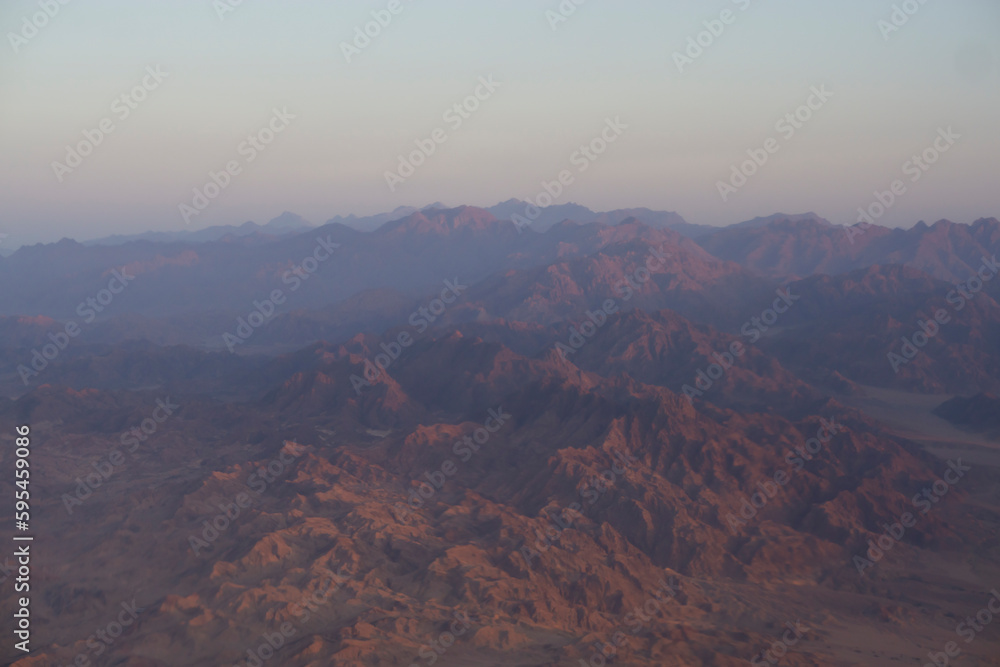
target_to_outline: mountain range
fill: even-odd
[[[785,665],[920,665],[956,637],[956,626],[984,606],[1000,578],[1000,454],[996,416],[1000,358],[1000,281],[994,280],[1000,220],[919,224],[909,230],[835,226],[813,214],[778,214],[723,228],[693,226],[672,213],[635,208],[598,214],[575,204],[545,208],[529,229],[514,222],[525,202],[510,200],[490,209],[435,205],[367,218],[336,218],[316,227],[290,213],[268,223],[192,233],[25,246],[0,262],[0,437],[12,440],[16,424],[32,426],[33,519],[45,532],[35,543],[32,618],[39,648],[26,657],[4,647],[0,660],[21,667],[73,664],[76,656],[129,667],[236,664],[341,665],[713,665],[762,664],[764,650]],[[1000,641],[990,627],[961,650],[968,664],[996,664]],[[111,644],[93,644],[95,631],[114,621],[125,603],[137,621]],[[5,592],[0,613],[13,614],[13,580]],[[15,494],[13,475],[0,480],[0,494]],[[0,465],[12,465],[14,446],[0,449]],[[790,627],[801,640],[784,646]]]

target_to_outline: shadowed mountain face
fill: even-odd
[[[150,232],[134,235],[115,235],[85,242],[84,245],[120,245],[135,241],[145,241],[165,243],[175,242],[198,243],[254,236],[258,241],[262,242],[285,235],[300,232],[313,226],[310,222],[295,214],[287,211],[262,226],[250,221],[238,226],[218,226],[196,231],[168,232]]]
[[[290,237],[260,245],[248,237],[199,244],[134,242],[119,246],[86,247],[67,239],[49,246],[29,246],[0,261],[0,276],[10,288],[0,298],[0,313],[35,314],[66,318],[89,308],[102,316],[126,312],[163,316],[201,310],[239,308],[280,288],[296,307],[317,307],[340,301],[368,289],[392,289],[416,296],[457,275],[464,281],[475,281],[503,268],[534,266],[565,254],[594,252],[620,234],[610,227],[565,225],[551,235],[519,230],[512,222],[498,220],[482,209],[465,208],[418,212],[365,234],[336,223]],[[85,300],[112,284],[114,308],[109,304],[88,305]]]
[[[942,220],[930,226],[922,222],[908,230],[859,225],[849,228],[835,226],[811,214],[799,216],[775,216],[736,225],[698,239],[699,244],[713,255],[738,263],[761,273],[778,276],[806,276],[817,273],[832,275],[874,265],[905,264],[919,269],[939,279],[954,282],[969,279],[979,268],[985,259],[993,258],[1000,240],[1000,221],[994,218],[976,220],[971,226]]]
[[[989,433],[994,438],[1000,437],[1000,399],[994,394],[982,393],[971,397],[956,397],[944,402],[936,409],[935,413],[962,428]]]
[[[762,333],[761,346],[789,365],[819,380],[820,374],[838,373],[858,383],[946,393],[995,390],[1000,369],[1000,305],[984,290],[973,292],[967,284],[956,285],[933,278],[918,270],[899,266],[875,267],[833,277],[817,276],[791,284],[791,290],[801,295],[799,303],[770,330]]]
[[[702,232],[708,233],[712,228],[705,226],[688,224],[678,213],[665,211],[654,211],[647,208],[622,209],[605,212],[595,212],[586,207],[572,203],[539,208],[537,216],[530,220],[532,229],[543,232],[555,225],[568,220],[583,223],[595,222],[612,226],[633,218],[637,218],[654,228],[672,228],[681,233],[693,237]],[[488,209],[495,216],[502,219],[512,219],[516,216],[529,217],[527,212],[532,205],[521,200],[511,199]]]
[[[808,215],[762,218],[694,239],[669,215],[633,208],[521,229],[510,219],[522,201],[487,209],[429,207],[378,221],[345,220],[288,234],[184,242],[149,240],[88,246],[71,241],[22,249],[0,263],[0,434],[0,465],[13,469],[15,426],[31,427],[34,541],[32,617],[37,649],[27,656],[2,648],[2,663],[30,667],[83,663],[149,667],[270,664],[319,665],[731,665],[744,664],[794,634],[781,665],[913,665],[954,640],[957,624],[984,606],[1000,578],[997,425],[1000,317],[992,275],[978,286],[969,279],[998,248],[997,221],[849,231]],[[992,664],[1000,646],[990,627],[962,650],[969,664]],[[113,642],[94,638],[120,616],[131,620]],[[14,614],[13,577],[6,577],[0,611]],[[15,496],[14,477],[0,478],[0,495]]]

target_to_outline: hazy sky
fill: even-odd
[[[37,1],[0,0],[0,231],[8,248],[24,243],[267,220],[288,209],[319,223],[337,214],[368,214],[435,201],[488,205],[513,197],[532,198],[565,168],[575,175],[558,202],[574,201],[600,210],[640,206],[677,211],[692,223],[727,224],[770,213],[814,211],[837,223],[855,222],[857,209],[899,177],[908,188],[880,222],[898,227],[945,217],[962,222],[1000,214],[997,186],[1000,162],[1000,3],[996,0],[929,0],[886,38],[877,22],[890,19],[894,2],[887,0],[691,0],[587,0],[553,30],[545,12],[558,10],[561,0],[401,0],[401,11],[348,63],[340,46],[391,1],[342,2],[245,0],[221,18],[213,0],[73,0],[61,6],[30,39],[23,20],[42,11]],[[386,184],[385,172],[439,127],[448,139],[393,193]],[[716,184],[772,136],[780,149],[724,203]],[[188,226],[178,207],[234,159],[241,170]],[[903,173],[904,162],[933,144],[939,127],[950,127],[961,136],[916,183]],[[610,116],[629,126],[582,174],[570,161],[573,152],[599,135]],[[105,120],[115,129],[60,182],[51,165]],[[476,90],[478,77],[491,75],[502,85],[456,129],[442,115]],[[726,8],[732,22],[680,73],[674,56]],[[834,94],[788,139],[774,123],[807,101],[812,86],[824,86]],[[295,116],[250,163],[244,140],[269,124],[275,107]],[[156,66],[169,75],[130,110],[121,101]]]

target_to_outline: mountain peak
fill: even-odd
[[[485,209],[469,206],[462,206],[457,208],[447,209],[427,209],[413,213],[399,220],[385,224],[377,232],[382,233],[393,234],[400,233],[437,234],[448,234],[459,231],[472,231],[481,232],[496,228],[500,222],[494,215]]]
[[[772,215],[763,217],[759,217],[733,225],[731,227],[742,228],[753,228],[774,225],[788,226],[803,223],[813,223],[832,227],[832,223],[812,212],[807,212],[800,214],[794,214],[776,213]]]

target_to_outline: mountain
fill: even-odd
[[[687,223],[681,216],[673,212],[651,210],[647,208],[623,209],[599,213],[580,205],[572,203],[537,208],[538,213],[532,218],[531,211],[534,205],[514,198],[487,209],[496,217],[502,219],[512,219],[516,216],[529,220],[534,231],[543,232],[564,221],[569,220],[580,223],[596,222],[605,225],[614,226],[631,219],[637,219],[654,228],[670,228],[692,238],[715,230],[715,228]]]
[[[619,374],[608,378],[553,357],[529,359],[499,344],[444,331],[409,348],[374,385],[356,393],[350,377],[380,346],[364,335],[341,346],[317,345],[270,362],[271,391],[250,401],[222,402],[201,393],[127,392],[42,386],[16,402],[0,402],[2,429],[23,420],[46,445],[32,452],[33,467],[46,471],[32,517],[59,536],[60,550],[48,553],[50,576],[34,579],[33,619],[53,637],[30,657],[13,659],[21,667],[84,651],[96,618],[116,618],[123,601],[134,606],[139,624],[107,649],[109,660],[126,663],[138,654],[146,664],[234,664],[290,622],[279,653],[286,664],[363,665],[410,661],[458,617],[465,624],[447,659],[464,664],[514,659],[517,664],[577,664],[622,629],[631,637],[620,658],[640,667],[674,662],[726,664],[732,652],[745,657],[769,645],[787,617],[810,630],[799,660],[825,666],[901,648],[920,632],[919,651],[947,635],[934,619],[952,606],[975,605],[982,592],[951,572],[967,558],[975,568],[994,569],[990,528],[1000,517],[995,508],[961,509],[971,492],[988,484],[988,471],[968,471],[961,487],[859,576],[855,557],[882,534],[879,523],[913,509],[908,498],[937,480],[940,468],[931,458],[913,452],[855,411],[827,402],[818,414],[796,419],[691,405],[673,391]],[[125,448],[119,436],[152,414],[164,418]],[[879,649],[857,649],[856,637],[866,626],[878,629]],[[70,590],[57,575],[65,568],[88,574]],[[793,453],[817,435],[818,454],[807,461]],[[111,470],[82,487],[94,461]],[[983,641],[971,651],[986,656],[996,642]],[[106,463],[113,448],[122,453],[123,466]],[[919,601],[905,597],[919,576]],[[782,487],[771,481],[778,470],[787,472]],[[822,632],[835,619],[844,632]],[[300,604],[313,595],[307,617]]]
[[[502,219],[512,219],[515,215],[524,217],[530,220],[532,230],[543,232],[556,224],[565,220],[573,220],[583,222],[590,221],[596,214],[588,208],[574,203],[537,207],[538,215],[532,220],[526,213],[532,205],[528,202],[516,199],[511,199],[486,209],[496,217]]]
[[[363,232],[369,232],[377,229],[387,222],[399,219],[416,213],[419,209],[412,207],[398,207],[392,212],[370,216],[359,217],[352,214],[345,216],[336,216],[328,220],[325,224],[341,224]]]
[[[612,316],[577,352],[569,345],[562,349],[573,364],[606,377],[624,375],[644,383],[664,387],[680,394],[685,386],[704,390],[698,374],[717,360],[715,354],[731,356],[734,344],[743,346],[726,371],[725,379],[710,389],[698,392],[698,399],[746,411],[802,415],[815,414],[822,409],[826,401],[822,395],[797,378],[771,356],[737,336],[723,334],[706,325],[698,326],[669,310],[650,313],[640,310]],[[570,336],[564,335],[564,345]]]
[[[545,234],[520,230],[509,220],[500,220],[482,208],[462,207],[454,209],[428,209],[382,225],[379,229],[365,234],[337,222],[259,243],[252,237],[230,238],[198,244],[137,241],[115,246],[85,246],[67,239],[55,244],[26,246],[0,261],[0,279],[11,288],[0,296],[0,314],[26,314],[63,318],[82,317],[79,307],[103,289],[122,272],[135,278],[98,313],[101,318],[129,313],[161,318],[191,311],[220,311],[244,315],[277,288],[290,300],[285,308],[321,308],[369,289],[390,289],[412,296],[422,296],[446,280],[477,281],[508,267],[524,268],[546,264],[556,258],[592,253],[616,239],[630,238],[643,233],[636,225],[558,225]],[[311,264],[312,274],[300,266]]]
[[[983,291],[967,299],[949,282],[938,280],[917,269],[895,265],[871,267],[836,276],[813,276],[788,285],[798,300],[770,329],[761,333],[760,345],[788,367],[815,381],[825,382],[840,375],[860,384],[937,393],[1000,390],[1000,305]]]
[[[0,265],[0,439],[0,468],[17,469],[16,427],[30,425],[32,652],[0,647],[0,663],[26,667],[95,662],[137,667],[282,664],[298,667],[433,664],[589,665],[890,665],[931,661],[988,599],[1000,576],[997,415],[1000,369],[1000,307],[992,280],[979,291],[954,282],[996,245],[996,222],[844,230],[811,214],[770,216],[698,237],[667,214],[636,208],[556,220],[542,231],[517,226],[505,212],[436,203],[360,231],[341,220],[304,231],[290,214],[262,231],[198,242],[137,240],[115,245],[59,243],[21,247]],[[961,649],[968,664],[992,664],[1000,644],[987,630]],[[0,585],[12,587],[15,563],[0,556]],[[20,478],[0,475],[0,495],[15,497]],[[19,602],[0,596],[0,614],[12,619]],[[121,624],[121,639],[98,643],[96,631],[112,633]]]
[[[254,310],[279,288],[287,300],[274,306],[269,322],[235,347],[241,352],[279,353],[319,340],[345,340],[361,330],[379,334],[412,321],[411,315],[435,326],[501,321],[548,327],[580,323],[611,299],[616,310],[672,311],[693,323],[747,339],[747,323],[767,309],[783,281],[753,274],[760,261],[779,261],[773,256],[743,255],[745,268],[709,255],[710,242],[689,240],[671,229],[654,229],[633,218],[616,224],[560,222],[543,234],[522,230],[482,209],[463,207],[455,209],[425,209],[364,234],[337,223],[262,245],[244,241],[210,242],[198,246],[136,242],[120,246],[83,246],[67,240],[52,245],[26,247],[0,262],[0,274],[12,288],[0,297],[0,311],[75,321],[82,326],[81,343],[112,344],[138,339],[165,345],[191,345],[206,349],[226,349],[226,340]],[[938,307],[952,308],[945,299],[956,288],[916,269],[876,265],[831,277],[817,275],[791,284],[799,301],[760,341],[779,363],[807,380],[844,388],[846,382],[921,391],[996,391],[995,370],[1000,370],[1000,350],[990,342],[1000,326],[993,285],[943,329],[927,353],[903,365],[886,361]],[[786,234],[788,244],[814,243],[814,250],[795,254],[794,262],[828,262],[829,223],[807,217],[785,218],[745,227],[742,233]],[[972,227],[941,223],[922,231],[866,230],[876,239],[920,235],[919,243],[929,247],[933,230],[967,240],[987,237],[992,223],[982,220]],[[85,302],[113,280],[116,270],[136,277],[92,322],[81,316],[99,314]],[[415,315],[451,281],[458,298],[435,321]],[[332,259],[314,265],[315,275],[291,270],[326,244]],[[970,258],[985,248],[970,242],[952,244]],[[26,331],[18,340],[44,344],[44,330]],[[923,264],[960,270],[959,260],[930,263],[922,252]],[[555,329],[531,335],[554,342]],[[5,369],[9,379],[17,365]],[[50,320],[47,331],[60,328]]]
[[[805,276],[821,273],[833,275],[875,265],[902,264],[914,267],[942,280],[957,282],[973,276],[985,259],[992,258],[1000,246],[1000,221],[994,218],[980,219],[969,225],[942,220],[930,226],[921,222],[907,230],[871,226],[837,227],[810,213],[798,216],[780,215],[757,219],[729,227],[698,239],[698,243],[707,251],[717,257],[735,262],[761,273],[774,276]]]
[[[829,227],[833,224],[812,212],[800,214],[791,214],[777,213],[769,216],[759,217],[732,225],[727,229],[755,229],[775,225],[779,226],[796,225],[800,223],[811,223],[820,226],[825,226]]]
[[[401,219],[422,211],[427,211],[436,209],[445,210],[450,208],[439,201],[419,209],[414,207],[403,206],[398,207],[391,212],[369,216],[358,217],[352,214],[345,217],[339,215],[328,220],[326,224],[341,224],[363,232],[374,231],[387,223]]]
[[[263,226],[263,230],[270,232],[288,232],[299,231],[314,227],[314,225],[297,214],[285,211],[279,216],[271,220]]]
[[[224,239],[228,237],[275,236],[298,232],[313,227],[311,223],[293,213],[286,212],[262,226],[251,221],[239,226],[228,225],[211,227],[196,231],[152,232],[130,235],[114,235],[83,242],[83,245],[99,245],[114,246],[136,241],[145,241],[161,243],[183,242],[188,243],[202,243]]]
[[[615,225],[630,219],[637,219],[650,226],[655,228],[674,227],[688,224],[681,216],[674,212],[662,211],[654,211],[647,208],[633,208],[631,209],[619,209],[603,213],[595,214],[592,220],[588,219],[583,222],[596,222],[604,224]]]
[[[1000,398],[993,394],[981,393],[974,396],[968,397],[957,396],[943,403],[935,409],[934,413],[961,427],[973,431],[989,433],[994,439],[1000,437]]]
[[[596,223],[582,226],[564,223],[551,229],[546,235],[564,239],[563,232],[575,231],[587,242],[600,232],[603,244],[571,246],[565,240],[560,244],[563,255],[550,257],[528,268],[503,270],[473,286],[465,299],[448,313],[450,320],[497,318],[529,323],[550,324],[570,318],[582,318],[587,309],[600,308],[610,299],[616,302],[615,308],[657,310],[669,307],[696,320],[723,326],[737,326],[739,322],[731,321],[733,310],[746,300],[762,300],[778,286],[731,263],[721,261],[705,253],[699,246],[670,229],[652,229],[634,219],[605,229]]]

